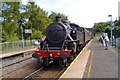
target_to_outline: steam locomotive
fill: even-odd
[[[72,23],[68,23],[67,21],[63,22],[61,22],[61,17],[59,16],[57,16],[55,22],[51,23],[46,29],[46,38],[44,42],[44,44],[42,48],[35,51],[35,52],[32,56],[37,59],[38,62],[40,62],[45,65],[46,64],[50,62],[51,61],[56,62],[56,61],[58,62],[65,67],[67,63],[73,59],[80,51],[81,47],[87,43],[92,37],[92,33],[85,29],[86,28],[81,27],[76,24]]]

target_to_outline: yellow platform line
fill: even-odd
[[[59,79],[62,78],[63,78],[63,77],[73,64],[83,52],[85,50],[88,48],[93,39],[82,49],[82,50],[74,60],[66,70],[60,77]]]
[[[93,50],[91,54],[92,57],[90,63],[88,70],[88,75],[87,76],[88,80],[89,80],[91,71],[93,58]]]
[[[30,51],[33,51],[37,48],[31,48],[33,49],[29,49],[20,51],[15,51],[6,53],[0,54],[0,58],[3,58],[15,55],[19,54]]]

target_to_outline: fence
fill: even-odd
[[[120,38],[117,38],[116,41],[116,47],[120,49]]]
[[[15,42],[4,42],[0,43],[0,51],[8,50],[11,49],[15,49],[23,47],[22,46],[22,41],[19,41]],[[34,45],[35,40],[25,40],[24,43],[25,48],[26,47],[30,46],[34,46],[35,44]]]

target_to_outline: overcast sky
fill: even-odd
[[[116,18],[117,16],[118,18],[118,3],[120,0],[32,0],[36,2],[35,3],[43,9],[48,11],[49,12],[53,11],[58,13],[58,12],[62,13],[66,15],[70,21],[80,25],[82,27],[86,27],[88,28],[93,27],[94,23],[99,22],[109,21],[111,19],[107,16],[110,14],[112,15],[112,19],[115,20]],[[25,3],[25,0],[24,1]]]

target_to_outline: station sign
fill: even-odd
[[[25,29],[25,33],[27,34],[28,33],[32,34],[32,30],[30,29]]]

